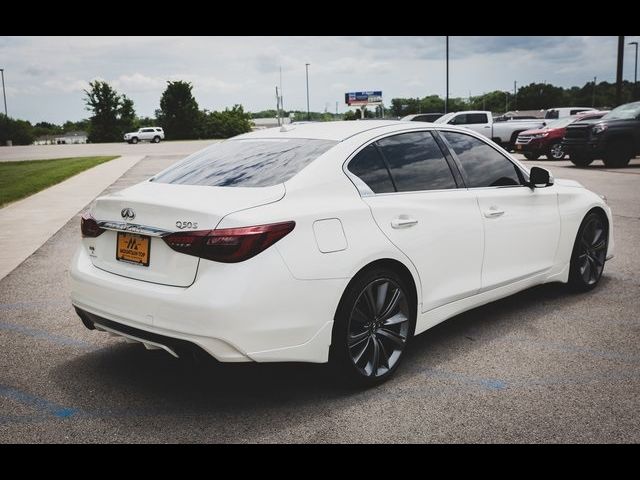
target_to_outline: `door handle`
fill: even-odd
[[[402,216],[400,217],[394,218],[391,222],[391,224],[392,228],[396,229],[407,228],[416,225],[418,222],[418,220],[408,217]]]
[[[490,209],[484,212],[484,216],[487,218],[496,218],[501,216],[504,215],[505,211],[504,210],[500,210],[495,207],[491,207]]]
[[[482,127],[487,129],[491,127],[488,125],[486,126]]]

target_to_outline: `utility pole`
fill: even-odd
[[[308,63],[305,64],[306,68],[306,83],[307,103],[307,121],[310,121],[310,116],[309,97],[309,90],[308,71],[308,67],[311,65]]]
[[[517,81],[514,81],[514,110],[517,110]]]
[[[592,102],[592,107],[595,107],[595,103],[596,85],[597,78],[598,77],[594,76],[593,85]]]
[[[338,101],[336,101],[335,106],[336,107],[335,109],[336,117],[338,114]]]
[[[635,59],[634,80],[633,95],[633,99],[636,100],[638,99],[637,90],[637,82],[638,60],[638,43],[639,42],[635,41],[633,42],[629,42],[629,45],[634,45],[635,47]]]
[[[618,36],[618,43],[617,62],[616,85],[616,106],[619,106],[622,102],[622,88],[623,72],[624,50],[624,36]]]
[[[282,81],[282,68],[280,65],[279,71],[280,89],[280,106],[283,113],[284,114],[283,94]]]
[[[276,96],[276,115],[278,126],[281,126],[280,111],[280,98],[278,88],[278,86],[275,86]]]
[[[7,110],[6,95],[5,90],[4,73],[4,69],[0,69],[0,72],[2,77],[2,81],[3,97],[4,103],[5,119],[7,134],[6,144],[9,145],[10,142],[9,137],[9,120]]]
[[[446,36],[446,85],[445,108],[445,114],[448,113],[449,93],[449,38],[450,37]]]

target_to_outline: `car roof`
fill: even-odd
[[[399,120],[375,120],[361,121],[355,120],[353,121],[337,121],[284,125],[286,126],[259,130],[234,137],[233,140],[240,139],[281,138],[299,138],[341,141],[353,136],[371,130],[400,124]]]

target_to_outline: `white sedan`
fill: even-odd
[[[210,146],[137,185],[96,200],[95,207],[82,218],[82,241],[72,262],[72,302],[86,327],[107,331],[178,356],[203,351],[222,362],[328,361],[339,375],[362,386],[386,380],[397,368],[412,337],[457,314],[547,281],[568,283],[575,290],[586,291],[596,286],[613,251],[612,215],[604,199],[573,181],[555,180],[546,169],[526,168],[504,150],[477,133],[456,126],[390,121],[354,121],[293,125],[246,134]]]

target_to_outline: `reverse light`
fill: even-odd
[[[601,123],[597,124],[592,128],[592,130],[593,134],[597,135],[607,130],[608,128],[607,124]]]
[[[291,232],[295,226],[294,221],[237,228],[183,232],[173,233],[162,237],[168,246],[178,252],[223,263],[237,263],[252,258],[278,241]]]
[[[98,224],[95,218],[89,213],[85,212],[81,217],[81,229],[82,237],[86,237],[93,238],[97,237],[106,231],[98,225]]]

